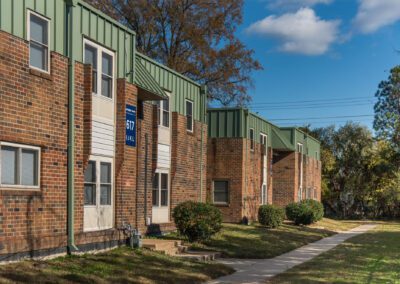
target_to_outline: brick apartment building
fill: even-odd
[[[284,206],[291,202],[307,198],[320,199],[321,183],[320,146],[318,141],[295,128],[279,128],[258,115],[242,108],[208,109],[208,124],[207,183],[208,200],[216,205],[222,211],[224,222],[239,222],[246,218],[250,220],[256,220],[259,206],[265,204],[273,204]]]
[[[29,0],[13,1],[1,0],[0,6],[0,260],[13,260],[22,257],[106,248],[125,242],[126,236],[122,229],[127,223],[145,233],[150,229],[164,230],[171,226],[171,211],[176,204],[185,200],[205,201],[207,127],[205,123],[206,101],[206,90],[196,83],[136,52],[134,32],[80,0]]]
[[[320,142],[311,136],[296,128],[274,128],[274,151],[272,167],[273,175],[273,204],[284,206],[291,202],[297,202],[304,199],[310,199],[321,200],[321,172],[320,149]]]

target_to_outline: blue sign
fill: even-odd
[[[126,145],[134,147],[136,147],[136,106],[126,105]]]

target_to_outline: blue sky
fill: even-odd
[[[302,125],[310,123],[315,127],[325,126],[331,124],[341,125],[350,120],[363,123],[372,128],[374,96],[380,81],[387,78],[391,68],[400,63],[400,54],[394,50],[400,50],[400,0],[245,0],[244,23],[238,31],[238,36],[247,46],[255,51],[255,56],[262,64],[265,70],[253,73],[255,87],[248,92],[253,98],[251,108],[273,122],[283,126],[293,124]]]

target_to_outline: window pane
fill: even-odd
[[[94,161],[90,161],[85,171],[84,176],[85,182],[91,182],[95,183],[96,181],[96,165]]]
[[[91,64],[93,69],[96,70],[97,70],[97,49],[91,46],[87,45],[85,47],[85,64]]]
[[[215,181],[214,184],[214,202],[221,203],[228,203],[228,182],[226,181]]]
[[[111,185],[101,185],[100,188],[101,189],[100,196],[100,204],[103,205],[111,205]]]
[[[48,22],[45,20],[31,13],[30,18],[30,38],[37,42],[41,43],[45,45],[48,45]]]
[[[193,106],[192,102],[186,101],[186,115],[188,116],[192,116],[193,112]]]
[[[97,71],[93,71],[92,74],[92,92],[96,94],[98,93],[97,90],[97,84],[98,80],[97,75]]]
[[[163,126],[168,127],[169,127],[169,112],[167,111],[163,111]]]
[[[163,110],[168,111],[169,111],[169,99],[165,99],[163,102]]]
[[[158,196],[159,192],[158,189],[153,189],[152,194],[152,205],[155,206],[159,206],[159,194]]]
[[[188,130],[192,131],[193,129],[193,124],[192,117],[188,116],[187,117],[187,130]]]
[[[48,51],[46,47],[36,43],[32,42],[30,42],[30,66],[32,66],[38,68],[42,70],[48,70]]]
[[[106,97],[111,98],[112,96],[112,78],[110,78],[106,76],[103,75],[102,78],[102,87],[101,85],[102,91],[102,95]]]
[[[38,155],[37,151],[31,150],[22,150],[21,163],[21,184],[24,185],[31,186],[38,185]]]
[[[161,206],[168,206],[168,190],[161,190]]]
[[[109,163],[101,163],[101,173],[100,177],[101,183],[111,183],[111,164]]]
[[[1,183],[7,185],[14,185],[18,183],[17,174],[17,167],[18,163],[17,162],[18,152],[17,148],[4,146],[2,147],[1,148]]]
[[[153,181],[153,189],[158,189],[159,185],[158,187],[159,183],[159,174],[157,173],[155,173]]]
[[[87,205],[96,205],[96,185],[92,184],[85,184],[84,189],[85,187],[84,194],[84,204]]]
[[[112,56],[109,55],[105,53],[103,53],[102,56],[102,73],[111,77],[113,76],[113,75],[112,68],[113,70]]]
[[[161,189],[168,189],[168,174],[161,174]]]

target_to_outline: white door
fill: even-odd
[[[152,197],[152,223],[158,224],[163,223],[169,223],[169,182],[170,184],[169,176],[169,172],[160,170],[155,173],[153,184]]]
[[[109,229],[113,227],[114,220],[113,211],[113,162],[112,158],[98,157],[91,157],[85,172],[84,199],[84,231],[92,231]]]
[[[264,153],[262,158],[263,162],[262,174],[262,178],[261,199],[261,204],[267,204],[268,200],[268,194],[267,190],[268,180],[267,172],[268,164],[268,139],[267,135],[261,133],[260,136],[260,144],[265,146],[265,153]]]

